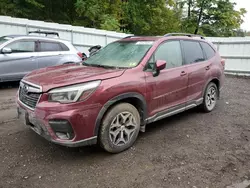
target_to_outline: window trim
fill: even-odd
[[[60,52],[64,51],[62,46],[61,46],[60,42],[55,41],[43,40],[39,40],[37,41],[38,43],[38,52],[46,52],[44,53],[53,52]],[[61,49],[62,50],[56,51],[41,51],[41,45],[42,41],[44,43],[54,43],[59,45]]]
[[[146,72],[152,72],[155,70],[151,70],[147,69],[147,64],[148,66],[149,62],[153,56],[153,58],[155,63],[156,63],[155,56],[155,54],[160,46],[168,42],[177,41],[179,42],[181,51],[182,59],[182,65],[178,67],[181,67],[185,65],[184,60],[184,56],[183,52],[184,52],[181,44],[181,40],[179,39],[168,39],[163,41],[156,47],[156,48],[145,65],[143,71]],[[172,67],[174,68],[165,69],[162,71],[166,70],[170,70],[175,68],[179,68],[177,67]]]
[[[191,65],[199,63],[203,63],[203,62],[207,61],[207,58],[205,53],[200,43],[202,41],[191,39],[192,40],[188,39],[182,39],[181,42],[182,47],[183,51],[184,59],[184,64],[187,65]],[[197,42],[201,48],[202,53],[204,58],[204,60],[202,61],[191,63],[187,63],[186,58],[186,56],[184,48],[184,44],[182,43],[185,41]]]
[[[9,43],[2,47],[2,49],[12,44],[19,42],[33,42],[34,44],[34,51],[32,52],[12,52],[11,54],[28,53],[33,53],[37,52],[38,47],[37,44],[37,40],[33,39],[17,39],[19,40],[15,40]]]

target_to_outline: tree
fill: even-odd
[[[126,29],[137,35],[162,35],[168,32],[174,32],[180,30],[180,15],[178,11],[175,11],[174,6],[175,5],[173,1],[169,1],[159,0],[147,0],[143,1],[139,0],[128,0],[124,6],[125,18],[124,18],[127,25]]]
[[[183,21],[183,30],[187,30],[190,32],[198,32],[200,28],[200,33],[203,33],[208,36],[234,36],[235,34],[234,30],[238,30],[243,22],[243,17],[246,12],[246,9],[240,9],[239,11],[235,10],[235,3],[233,3],[228,0],[192,0],[191,5],[189,0],[187,0],[185,3],[192,6],[188,9],[190,9],[190,16],[188,15]]]
[[[39,20],[90,27],[101,29],[131,33],[138,35],[162,35],[169,32],[184,32],[195,33],[195,32],[209,36],[240,36],[243,34],[239,30],[246,10],[242,9],[238,11],[235,10],[235,3],[230,2],[230,0],[52,0],[0,0],[0,15],[7,15],[17,17]]]
[[[41,4],[35,0],[0,0],[0,14],[3,15],[7,15],[17,17],[21,17],[28,18],[32,16],[30,15],[35,15],[36,12],[37,14],[37,10],[39,10],[44,7],[43,4]]]

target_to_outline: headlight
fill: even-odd
[[[54,89],[49,92],[49,102],[70,103],[83,100],[87,98],[90,94],[94,92],[96,88],[100,85],[101,81],[97,80],[99,81],[88,82],[83,84],[78,84],[70,86]]]

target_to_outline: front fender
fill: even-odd
[[[143,123],[141,124],[145,124],[145,121],[148,115],[147,114],[147,106],[146,101],[143,95],[140,94],[135,92],[131,92],[122,94],[119,95],[114,97],[104,104],[104,105],[100,111],[97,117],[95,125],[95,136],[99,135],[98,134],[102,119],[103,119],[103,117],[109,108],[114,104],[125,99],[134,98],[135,98],[140,101],[140,104],[143,111],[142,115],[142,119]]]

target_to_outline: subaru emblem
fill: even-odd
[[[29,91],[29,86],[28,85],[24,85],[23,88],[24,93],[27,94]]]

